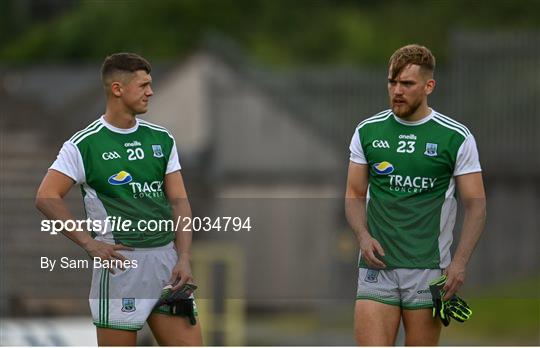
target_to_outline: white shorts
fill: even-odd
[[[115,268],[115,274],[111,274],[106,268],[94,268],[89,300],[94,323],[97,327],[126,330],[140,330],[153,310],[160,296],[162,288],[166,285],[170,279],[172,270],[176,263],[178,258],[172,242],[164,246],[151,248],[137,248],[132,251],[124,250],[118,251],[134,264],[138,266],[127,268],[123,271]]]
[[[442,269],[395,269],[383,270],[360,268],[358,282],[357,299],[365,299],[372,300],[387,304],[398,306],[405,309],[411,309],[432,308],[432,297],[429,288],[429,283],[433,280],[439,277],[442,273]]]

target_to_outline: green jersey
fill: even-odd
[[[369,183],[367,197],[367,226],[372,237],[378,240],[385,252],[384,261],[388,268],[422,268],[426,269],[445,268],[450,264],[450,248],[453,238],[452,233],[456,218],[455,176],[481,171],[474,137],[465,126],[433,110],[430,115],[416,122],[406,122],[395,116],[389,109],[359,123],[351,143],[351,162],[369,165]],[[365,261],[361,258],[360,266],[367,267]]]
[[[65,143],[51,168],[71,177],[76,183],[80,184],[87,216],[92,221],[97,220],[102,222],[102,231],[92,233],[97,239],[110,243],[119,243],[133,247],[155,247],[165,245],[175,238],[174,230],[156,230],[155,226],[147,223],[152,220],[157,221],[172,221],[172,210],[164,192],[163,184],[165,175],[181,169],[174,139],[165,128],[137,119],[135,126],[129,129],[119,129],[108,123],[102,117],[78,132]]]

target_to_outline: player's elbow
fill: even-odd
[[[484,197],[479,197],[477,198],[473,198],[469,199],[464,202],[465,208],[466,211],[477,219],[483,221],[485,221],[487,216],[487,207],[486,198]]]
[[[34,202],[35,207],[42,212],[45,205],[46,199],[44,193],[41,191],[43,190],[38,190]]]
[[[347,185],[346,189],[345,196],[346,201],[351,199],[358,200],[365,200],[367,195],[367,187],[359,187],[352,185]]]
[[[35,208],[41,212],[45,211],[44,210],[45,203],[43,198],[37,197],[36,197],[34,202]]]
[[[34,204],[37,209],[43,212],[44,211],[47,204],[50,200],[58,199],[62,199],[61,195],[48,189],[42,185],[38,188],[35,198],[34,203]]]
[[[181,216],[191,216],[192,213],[190,204],[188,199],[186,198],[177,198],[173,199],[169,199],[169,203],[174,213]]]

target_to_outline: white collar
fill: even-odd
[[[105,115],[101,115],[100,122],[107,128],[112,131],[116,133],[127,134],[135,132],[138,128],[139,126],[139,122],[138,118],[135,118],[135,124],[133,127],[129,128],[120,128],[116,127],[109,123],[105,120]]]
[[[392,116],[393,115],[395,120],[399,123],[408,126],[415,126],[423,124],[432,119],[435,114],[435,110],[434,110],[430,108],[431,112],[430,114],[423,118],[419,120],[415,121],[406,121],[398,117],[392,112]]]

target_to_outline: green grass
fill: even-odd
[[[540,345],[540,278],[504,284],[484,289],[469,289],[463,296],[473,310],[473,315],[469,321],[463,324],[453,321],[449,327],[443,329],[441,341],[459,345],[461,341],[471,344],[471,340],[477,343],[492,345]]]

